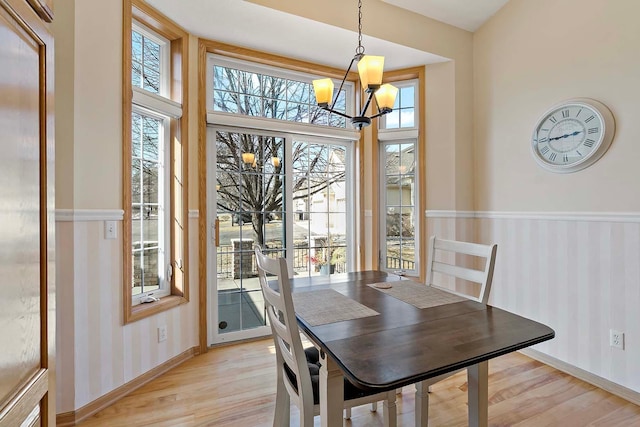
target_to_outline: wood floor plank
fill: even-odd
[[[99,413],[79,424],[83,427],[107,426],[114,427],[153,426],[168,427],[271,427],[275,401],[275,355],[271,338],[262,340],[217,348],[191,359],[142,387]],[[489,425],[493,427],[504,426],[532,427],[549,426],[640,427],[640,407],[519,353],[512,353],[489,362]],[[434,385],[430,397],[429,420],[430,427],[467,427],[467,377],[464,371]],[[406,386],[397,398],[398,427],[414,426],[414,386]],[[352,418],[343,424],[350,427],[382,427],[382,411],[371,412],[366,405],[352,410]],[[299,416],[296,406],[291,407],[291,426],[299,425]],[[316,416],[315,425],[320,426],[320,419]]]

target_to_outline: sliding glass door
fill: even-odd
[[[258,281],[253,247],[258,244],[270,257],[286,257],[292,275],[308,275],[335,274],[347,271],[351,265],[350,206],[351,192],[349,174],[350,149],[347,145],[327,140],[311,140],[262,132],[219,127],[208,129],[207,203],[208,221],[211,225],[211,235],[208,252],[209,314],[210,343],[215,343],[266,335],[271,332],[266,322],[264,302]]]

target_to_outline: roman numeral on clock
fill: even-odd
[[[591,116],[586,119],[585,118],[585,123],[587,123],[594,119],[595,117],[596,116],[592,115]]]
[[[548,138],[546,137],[539,139],[538,143],[543,143],[548,141]]]
[[[592,148],[595,143],[595,141],[591,139],[587,139],[583,144],[587,147]]]
[[[595,127],[597,128],[592,128],[588,129],[588,134],[591,134],[598,133],[599,129],[599,128]]]
[[[555,124],[556,122],[557,124],[557,119],[554,119],[556,118],[552,116],[549,118],[549,122],[550,121]]]
[[[551,153],[551,156],[550,154],[549,158],[551,161],[555,161],[556,157],[557,157],[557,153],[553,152],[555,153]]]
[[[567,109],[568,110],[563,110],[562,113],[562,117],[564,118],[568,118],[569,116],[569,110]]]
[[[548,146],[544,146],[546,147],[543,147],[540,151],[543,155],[550,151],[550,148]]]
[[[569,155],[565,154],[563,156],[563,161],[564,163],[568,163],[568,156]]]

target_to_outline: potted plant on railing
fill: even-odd
[[[335,270],[336,266],[338,266],[338,272],[346,272],[346,247],[336,247],[331,250],[331,254],[330,263],[332,266],[332,274]]]
[[[314,255],[310,257],[310,261],[315,267],[315,271],[320,273],[324,275],[328,275],[334,272],[334,265],[330,261],[330,257],[327,256],[327,248],[322,248]]]

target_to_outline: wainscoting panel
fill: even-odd
[[[427,212],[428,222],[427,236],[433,234],[446,238],[498,244],[497,256],[490,304],[544,323],[555,330],[556,338],[533,347],[537,351],[634,391],[640,392],[640,220],[640,214],[558,213],[551,214],[479,212],[473,213],[437,212]],[[609,346],[609,329],[625,332],[625,350]]]
[[[58,343],[61,348],[56,362],[59,373],[57,387],[58,392],[57,413],[73,412],[198,345],[198,282],[197,263],[190,262],[190,302],[158,314],[123,326],[122,299],[122,222],[118,222],[117,239],[111,240],[104,239],[104,219],[112,220],[113,216],[88,215],[84,212],[81,221],[76,214],[71,222],[67,215],[57,223],[57,242],[59,253],[57,270],[58,290]],[[191,219],[190,236],[190,253],[197,261],[197,219]],[[158,344],[157,328],[166,324],[168,339]]]

